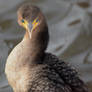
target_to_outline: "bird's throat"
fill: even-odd
[[[31,39],[31,31],[30,30],[26,30],[25,34],[23,39]]]

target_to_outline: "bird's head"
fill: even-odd
[[[24,4],[19,8],[18,13],[18,21],[19,25],[20,25],[25,28],[28,33],[30,38],[32,38],[30,39],[35,41],[33,42],[38,44],[37,45],[39,44],[39,48],[44,47],[44,50],[46,48],[48,43],[49,37],[48,32],[48,28],[45,18],[43,14],[39,8],[35,6],[30,4],[31,3],[27,3],[25,4]]]
[[[30,3],[23,4],[19,9],[18,11],[18,22],[21,26],[24,27],[26,30],[29,30],[32,31],[35,30],[37,27],[39,27],[39,29],[42,29],[43,26],[48,26],[46,24],[45,18],[44,16],[38,7],[35,6],[30,4]],[[40,26],[40,27],[39,27]]]

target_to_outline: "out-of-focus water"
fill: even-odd
[[[10,52],[15,45],[19,43],[22,38],[24,33],[24,29],[20,27],[19,26],[17,22],[17,13],[16,13],[18,8],[21,4],[26,2],[29,1],[34,4],[40,7],[43,12],[45,15],[49,26],[50,40],[49,45],[47,51],[51,52],[55,54],[67,62],[71,63],[71,64],[77,68],[79,72],[81,77],[88,85],[91,91],[92,92],[92,0],[0,0],[0,92],[12,92],[11,88],[9,86],[4,74],[4,68],[7,57]]]

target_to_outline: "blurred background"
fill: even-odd
[[[51,52],[55,54],[60,58],[66,62],[70,63],[74,66],[76,67],[79,72],[80,77],[86,82],[90,90],[90,92],[92,92],[92,0],[0,0],[0,92],[12,92],[12,90],[9,86],[4,73],[4,69],[6,60],[8,55],[14,46],[20,42],[24,34],[24,29],[19,26],[17,22],[17,13],[16,13],[18,8],[22,3],[29,2],[36,5],[40,7],[41,11],[42,10],[46,17],[49,28],[50,40],[49,45],[47,51]]]

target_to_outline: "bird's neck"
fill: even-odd
[[[48,34],[48,30],[42,32],[38,32],[37,34],[37,31],[39,30],[34,30],[36,33],[33,33],[31,38],[30,39],[30,35],[28,31],[26,31],[26,32],[23,39],[23,44],[26,44],[24,45],[29,47],[29,50],[32,56],[32,61],[39,61],[37,60],[41,61],[41,59],[43,59],[44,54],[47,47],[48,41],[48,37],[49,39]],[[46,29],[46,28],[45,27],[45,29]],[[48,28],[47,27],[47,29],[48,29]],[[40,61],[40,63],[41,63],[41,62]]]
[[[27,30],[24,36],[23,40],[27,47],[28,45],[30,48],[30,52],[34,53],[33,52],[36,54],[43,53],[45,51],[41,51],[41,48],[39,48],[41,44],[36,41],[40,39],[36,39],[35,37],[31,37],[31,36]]]
[[[29,35],[28,31],[26,31],[23,39],[25,39],[23,40],[29,39]]]

